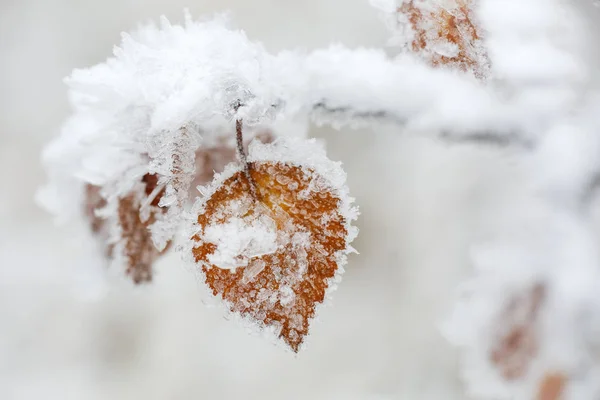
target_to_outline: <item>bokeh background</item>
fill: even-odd
[[[46,179],[39,160],[42,147],[56,135],[69,110],[63,78],[75,67],[85,67],[106,60],[123,31],[164,14],[173,22],[181,22],[185,6],[194,17],[229,10],[236,25],[274,51],[284,48],[316,48],[336,41],[349,46],[385,46],[387,34],[375,10],[364,0],[0,0],[0,399],[76,399],[341,399],[352,400],[415,399],[444,400],[463,399],[457,355],[438,331],[439,326],[452,307],[456,285],[469,274],[469,244],[477,233],[477,221],[516,180],[511,159],[495,149],[452,146],[398,131],[371,130],[337,131],[314,128],[313,135],[326,138],[331,158],[343,161],[362,214],[358,224],[362,231],[354,245],[361,254],[352,256],[343,280],[330,306],[322,309],[304,351],[296,357],[224,318],[220,309],[207,307],[202,301],[201,286],[192,271],[182,265],[177,254],[162,258],[154,284],[137,288],[107,280],[100,264],[92,258],[88,242],[67,228],[60,227],[34,202],[35,191]]]

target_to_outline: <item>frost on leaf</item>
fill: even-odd
[[[213,183],[212,192],[201,201],[192,251],[194,259],[200,266],[213,295],[222,298],[231,310],[276,331],[278,336],[294,351],[298,351],[309,329],[309,321],[314,317],[316,305],[324,301],[327,292],[343,270],[347,252],[351,250],[349,243],[356,233],[350,222],[356,217],[356,210],[350,206],[345,187],[336,187],[336,183],[323,174],[317,168],[276,157],[271,160],[253,159],[251,146],[249,169],[251,184],[240,166],[231,165]],[[275,149],[283,146],[278,141],[271,146],[266,145],[261,149]],[[251,183],[255,188],[256,199],[252,196]],[[338,164],[330,162],[333,166],[341,171]]]
[[[541,284],[537,284],[524,295],[513,299],[505,310],[501,318],[500,336],[491,353],[491,360],[505,379],[512,380],[524,377],[532,360],[536,356],[538,348],[537,321],[539,312],[545,296],[546,288]]]
[[[475,22],[471,7],[474,0],[451,0],[447,1],[407,0],[398,9],[400,23],[407,24],[411,32],[408,46],[414,53],[418,54],[434,66],[445,65],[458,68],[463,71],[472,71],[477,78],[485,78],[489,68],[489,61],[481,39],[481,31]]]
[[[106,206],[106,201],[100,194],[102,188],[92,185],[87,185],[85,196],[85,211],[92,231],[105,246],[107,258],[120,260],[125,267],[125,271],[136,284],[152,280],[152,264],[162,253],[154,246],[149,228],[156,220],[158,216],[166,212],[166,208],[160,208],[158,205],[164,193],[164,189],[157,186],[158,179],[157,175],[147,174],[141,178],[142,191],[133,191],[124,197],[118,200],[118,207],[116,215],[110,215],[104,219],[97,215],[97,211]],[[117,239],[110,240],[110,227],[117,231]]]
[[[156,192],[158,179],[156,175],[146,174],[142,180],[145,185],[144,195],[140,198],[135,192],[119,200],[118,215],[118,223],[120,230],[119,246],[126,265],[126,272],[136,284],[151,281],[152,277],[152,265],[161,253],[154,245],[149,227],[155,222],[157,217],[167,209],[158,207],[163,191]]]

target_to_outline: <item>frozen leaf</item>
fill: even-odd
[[[159,178],[155,175],[147,174],[141,179],[145,186],[142,196],[134,192],[119,200],[118,215],[118,224],[120,229],[119,248],[125,261],[126,272],[136,284],[151,281],[152,277],[152,264],[163,253],[155,247],[149,228],[161,214],[167,212],[167,209],[158,207],[165,190],[157,185]]]
[[[537,333],[537,317],[545,295],[545,287],[539,283],[531,289],[526,295],[512,300],[502,316],[501,322],[502,326],[500,338],[492,350],[491,359],[505,379],[510,380],[521,378],[526,374],[531,361],[535,356],[538,350]]]
[[[464,71],[471,71],[479,78],[484,78],[487,74],[489,67],[489,61],[484,47],[481,40],[481,31],[475,22],[471,7],[474,0],[427,1],[423,0],[407,0],[398,9],[400,23],[408,24],[412,33],[408,46],[413,52],[418,54],[434,66],[446,65],[458,68]]]
[[[164,188],[158,185],[158,176],[151,174],[147,174],[142,177],[138,190],[134,190],[124,197],[118,200],[118,206],[115,214],[106,214],[98,215],[98,211],[102,211],[106,205],[106,201],[101,195],[101,188],[93,185],[87,185],[85,195],[86,215],[90,222],[90,228],[105,246],[107,257],[124,266],[126,274],[130,276],[135,283],[150,281],[152,277],[152,264],[162,252],[154,246],[149,228],[167,209],[157,206],[164,194]],[[111,230],[116,232],[116,238],[111,240]]]
[[[314,317],[316,305],[324,301],[327,292],[342,272],[350,242],[357,233],[350,223],[357,216],[343,183],[345,176],[339,165],[326,159],[320,148],[311,142],[302,150],[293,148],[301,142],[286,143],[278,141],[271,145],[260,145],[255,141],[251,147],[249,161],[250,183],[241,166],[231,164],[224,173],[216,177],[206,196],[197,206],[199,210],[195,230],[193,256],[203,271],[206,283],[214,295],[223,298],[231,310],[275,330],[281,339],[297,353],[309,329],[309,322]],[[296,162],[306,153],[306,164]],[[307,146],[315,151],[311,156],[306,150]],[[254,185],[256,198],[252,194],[250,185]],[[295,157],[290,156],[297,149]]]

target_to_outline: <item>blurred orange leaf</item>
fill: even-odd
[[[398,8],[398,12],[406,16],[414,34],[414,38],[410,44],[411,50],[423,57],[434,66],[445,65],[456,67],[463,71],[472,71],[476,77],[482,78],[486,76],[489,63],[486,52],[481,42],[481,31],[474,21],[471,6],[474,0],[457,0],[446,2],[443,6],[434,1],[414,0],[406,1]]]

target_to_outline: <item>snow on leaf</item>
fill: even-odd
[[[192,250],[194,261],[198,263],[213,294],[223,299],[231,311],[253,320],[265,327],[274,328],[279,336],[293,351],[297,352],[309,330],[309,322],[315,315],[316,305],[323,302],[343,271],[347,253],[352,250],[349,244],[356,234],[356,229],[350,225],[357,213],[344,185],[345,176],[339,164],[329,161],[313,140],[306,143],[298,141],[283,142],[279,140],[269,145],[262,145],[256,141],[250,146],[249,167],[251,184],[240,165],[230,164],[206,190],[208,194],[195,206],[198,211]],[[250,184],[255,185],[256,199],[251,195]],[[297,162],[306,155],[305,163]]]
[[[489,62],[484,48],[481,41],[482,34],[474,19],[471,8],[473,0],[432,1],[416,0],[407,0],[398,7],[399,22],[410,25],[412,35],[410,40],[409,47],[414,53],[418,54],[434,66],[443,65],[455,67],[463,71],[472,71],[477,78],[486,78],[489,68]]]
[[[106,200],[102,197],[100,186],[86,185],[85,200],[85,213],[92,231],[105,246],[107,257],[120,266],[124,267],[126,273],[136,284],[151,281],[152,277],[152,264],[163,252],[159,251],[153,243],[149,228],[157,219],[167,212],[167,209],[158,206],[165,192],[164,188],[158,185],[158,176],[151,174],[145,174],[141,180],[140,190],[134,190],[118,200],[116,214],[100,215],[106,205]]]
[[[135,192],[119,200],[118,215],[118,223],[121,233],[118,245],[126,264],[126,274],[130,276],[135,284],[152,281],[152,264],[163,253],[155,247],[149,228],[161,214],[167,212],[167,209],[158,207],[165,190],[157,186],[158,179],[156,175],[146,174],[142,180],[145,185],[143,196],[137,196]]]

